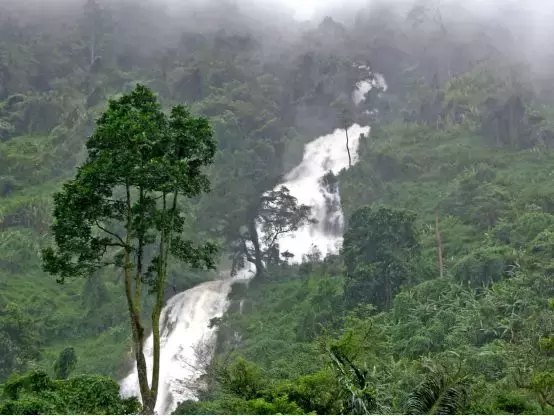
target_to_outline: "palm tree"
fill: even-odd
[[[466,377],[459,377],[459,372],[455,377],[450,376],[443,366],[439,367],[429,368],[429,372],[421,383],[410,395],[407,401],[406,408],[406,414],[424,414],[435,415],[456,414],[463,410],[467,404],[469,396],[469,379]]]

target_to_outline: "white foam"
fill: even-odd
[[[310,254],[315,245],[323,256],[336,251],[342,242],[342,227],[344,223],[339,194],[330,192],[322,185],[321,180],[324,175],[330,171],[337,175],[341,170],[349,167],[348,153],[346,147],[345,130],[339,129],[333,133],[319,138],[308,144],[305,149],[303,161],[285,177],[286,181],[275,189],[285,186],[289,189],[291,194],[297,198],[299,203],[312,206],[312,215],[317,219],[318,223],[305,226],[293,233],[281,236],[278,241],[281,252],[288,250],[294,255],[293,261],[300,262],[304,255]],[[353,165],[357,160],[357,152],[360,135],[369,133],[369,127],[362,127],[358,125],[353,125],[348,130],[350,151]],[[332,229],[340,231],[333,233]]]

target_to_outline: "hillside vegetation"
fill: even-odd
[[[554,414],[554,181],[554,113],[552,57],[542,43],[532,44],[525,25],[512,25],[514,17],[525,22],[524,10],[504,8],[492,18],[470,8],[426,1],[405,8],[378,1],[362,9],[351,26],[326,18],[316,27],[221,1],[212,9],[168,11],[154,3],[88,1],[20,12],[16,0],[0,4],[0,382],[3,386],[0,409],[4,413],[39,411],[45,413],[133,413],[138,404],[118,399],[111,378],[120,378],[130,367],[130,332],[120,274],[106,269],[85,279],[67,279],[63,286],[41,269],[40,250],[51,244],[52,197],[85,158],[85,144],[108,98],[131,91],[138,81],[157,92],[164,107],[183,102],[195,113],[209,118],[219,145],[214,163],[207,171],[213,191],[188,201],[184,236],[193,240],[216,239],[222,249],[219,270],[229,270],[241,255],[242,229],[251,226],[258,214],[261,196],[301,160],[303,146],[312,139],[341,126],[345,114],[360,125],[372,124],[371,135],[360,142],[358,163],[336,177],[346,222],[343,251],[322,259],[316,250],[298,266],[274,259],[262,278],[233,286],[229,313],[214,322],[220,334],[215,358],[205,363],[203,382],[192,380],[201,401],[181,403],[176,414],[356,414],[379,413],[446,414]],[[170,265],[170,282],[166,297],[217,276],[175,262]],[[367,65],[386,78],[387,88],[373,88],[359,107],[350,103],[356,83],[368,77]],[[57,373],[66,347],[73,347],[77,359],[71,366],[71,378]],[[102,385],[110,407],[98,408],[84,386]]]

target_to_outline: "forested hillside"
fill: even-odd
[[[4,383],[0,411],[17,414],[18,389],[27,389],[29,398],[46,387],[59,398],[49,413],[128,413],[138,410],[134,401],[119,402],[116,384],[103,376],[119,379],[129,371],[131,338],[120,272],[108,268],[85,279],[67,279],[62,285],[42,270],[40,250],[52,243],[52,196],[85,159],[85,144],[109,98],[128,92],[139,82],[157,92],[164,108],[182,102],[211,122],[219,148],[208,173],[213,191],[187,201],[185,235],[194,241],[213,237],[220,245],[219,272],[202,272],[174,261],[166,298],[233,268],[243,251],[241,230],[256,224],[262,194],[281,182],[282,176],[300,161],[304,144],[350,121],[372,126],[371,135],[360,142],[358,164],[326,180],[339,187],[346,223],[342,252],[323,258],[315,252],[300,264],[268,259],[264,276],[233,287],[230,312],[212,323],[220,330],[216,357],[206,360],[202,382],[194,380],[200,402],[183,402],[177,414],[342,414],[393,413],[554,414],[554,192],[553,185],[554,105],[554,61],[543,11],[515,4],[501,8],[423,1],[408,4],[375,1],[351,13],[345,22],[328,17],[315,24],[296,22],[285,13],[220,1],[174,9],[146,0],[33,3],[4,0],[0,6],[0,384]],[[351,104],[356,83],[368,78],[368,67],[385,77],[387,88],[373,88],[358,107]],[[95,402],[90,385],[101,384],[110,400]],[[71,374],[60,375],[60,362],[70,362]],[[66,348],[71,346],[77,359],[66,360]],[[34,374],[29,381],[11,374]]]

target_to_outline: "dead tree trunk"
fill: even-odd
[[[349,147],[349,142],[348,129],[345,125],[346,143],[346,147],[348,155],[349,163],[349,169],[352,165],[351,158],[351,155]]]

